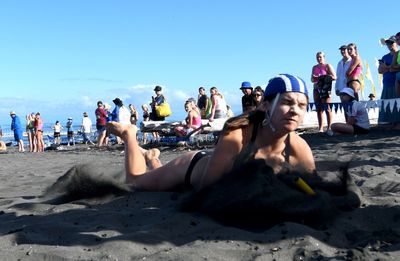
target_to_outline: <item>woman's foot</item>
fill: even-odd
[[[150,149],[144,152],[144,156],[146,161],[146,164],[149,169],[150,170],[155,169],[161,166],[162,166],[161,162],[159,159],[160,153],[159,149],[155,148],[151,149]]]

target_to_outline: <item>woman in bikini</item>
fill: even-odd
[[[347,81],[347,86],[353,89],[355,96],[356,101],[359,101],[358,92],[360,90],[361,84],[359,77],[362,71],[362,61],[359,55],[358,54],[357,47],[354,43],[350,43],[347,47],[348,48],[348,52],[350,56],[352,59],[352,61],[349,68],[346,73]]]
[[[235,160],[250,147],[255,159],[263,159],[278,173],[285,164],[297,169],[305,170],[311,172],[315,171],[315,165],[313,155],[309,146],[295,131],[304,118],[308,104],[308,93],[304,81],[297,77],[285,73],[270,80],[264,95],[264,101],[257,110],[249,114],[243,114],[228,120],[217,145],[212,153],[204,151],[194,152],[189,152],[177,158],[162,166],[158,158],[158,153],[151,153],[151,150],[146,153],[139,147],[136,137],[137,127],[132,125],[124,125],[114,122],[108,123],[107,128],[109,132],[119,136],[124,140],[125,148],[125,160],[126,180],[136,188],[147,190],[173,190],[184,185],[198,190],[212,184],[232,169]]]

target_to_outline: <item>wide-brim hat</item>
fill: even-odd
[[[16,115],[16,112],[14,111],[10,111],[10,115]]]
[[[156,86],[154,89],[154,91],[162,91],[162,87],[160,86]]]
[[[375,98],[375,96],[372,92],[371,95],[370,93],[368,97],[371,98],[371,97]]]

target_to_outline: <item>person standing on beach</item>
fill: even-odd
[[[107,113],[104,108],[103,102],[102,101],[98,101],[97,104],[97,109],[95,110],[96,120],[96,128],[98,133],[97,142],[97,146],[100,147],[106,144],[104,144],[104,143],[106,136],[106,127],[107,117]]]
[[[92,122],[90,118],[88,116],[87,112],[83,112],[83,117],[81,125],[81,130],[83,137],[83,141],[85,144],[86,146],[89,142],[91,145],[95,145],[91,140],[90,138],[92,130]]]
[[[67,146],[71,146],[70,145],[71,142],[73,146],[75,146],[74,131],[73,125],[73,121],[72,117],[69,117],[67,123],[66,122],[67,134]]]
[[[59,121],[57,120],[53,126],[54,134],[54,143],[55,145],[59,145],[61,142],[61,133],[62,127]]]
[[[11,111],[10,114],[11,120],[12,118],[11,126],[11,130],[12,130],[14,134],[14,138],[17,143],[18,141],[18,148],[19,152],[23,152],[25,151],[24,147],[23,136],[23,131],[19,117],[16,115],[15,111]]]
[[[130,114],[129,109],[128,109],[124,106],[123,102],[120,98],[116,98],[112,101],[115,105],[114,109],[111,114],[113,116],[111,117],[112,121],[119,122],[122,124],[131,124],[130,119]],[[118,136],[117,138],[117,144],[121,144],[122,142],[120,138]]]
[[[150,120],[150,114],[149,109],[147,105],[148,104],[142,104],[141,109],[142,107],[143,115],[142,113],[143,121],[144,122],[146,122]],[[148,142],[148,134],[147,132],[143,132],[143,144],[147,144]]]
[[[131,117],[130,115],[130,120],[131,124],[136,125],[139,118],[139,115],[134,105],[133,104],[129,104],[129,106],[128,106],[130,111]]]
[[[0,151],[3,152],[7,150],[7,147],[5,143],[2,139],[3,133],[1,126],[0,127]]]
[[[347,80],[346,73],[350,67],[351,61],[352,60],[349,54],[347,49],[347,45],[343,45],[339,48],[342,58],[338,63],[336,73],[335,91],[337,96],[341,97],[340,94],[341,90],[347,87]]]
[[[320,51],[316,53],[317,65],[313,65],[311,79],[314,85],[313,94],[314,98],[314,102],[316,106],[317,111],[318,127],[319,132],[323,132],[323,114],[325,110],[327,120],[327,133],[331,133],[332,114],[331,110],[328,104],[331,103],[331,85],[332,81],[336,79],[336,76],[332,66],[325,62],[325,53]]]
[[[359,98],[358,93],[361,87],[361,83],[359,79],[360,76],[362,72],[362,60],[359,54],[358,53],[357,47],[354,43],[350,43],[347,47],[350,56],[352,60],[348,70],[346,72],[347,82],[347,86],[353,89],[354,90],[355,98],[358,102]]]
[[[263,160],[277,174],[284,169],[286,165],[297,170],[315,172],[315,164],[312,152],[306,141],[296,134],[296,130],[301,123],[307,110],[308,102],[308,93],[305,82],[301,79],[288,74],[282,74],[271,79],[265,91],[263,104],[256,110],[230,119],[226,122],[220,138],[213,152],[201,151],[190,151],[164,165],[158,159],[159,151],[154,149],[143,152],[137,141],[137,127],[133,125],[128,126],[113,122],[107,123],[107,130],[123,139],[125,146],[125,163],[126,181],[139,189],[158,191],[170,191],[182,187],[199,190],[211,185],[219,180],[224,174],[229,175],[231,171],[243,164],[238,158],[249,158],[257,160]]]
[[[40,152],[44,152],[44,146],[45,148],[43,137],[43,125],[44,127],[43,121],[39,112],[37,112],[35,116],[35,121],[34,123],[36,136],[37,144],[37,151]]]
[[[255,87],[255,88],[253,92],[254,99],[256,108],[262,103],[264,94],[264,90],[260,87],[262,86],[259,86]]]
[[[28,139],[29,147],[29,151],[32,152],[36,152],[37,150],[37,142],[36,138],[34,122],[35,122],[35,113],[31,112],[33,113],[27,115],[26,118],[26,130]]]
[[[391,65],[395,56],[398,51],[398,47],[396,42],[396,38],[392,36],[385,40],[385,43],[389,51],[389,52],[380,59],[379,62],[378,72],[383,75],[383,81],[382,79],[383,87],[381,97],[382,100],[388,99],[392,99],[397,98],[395,86],[396,76],[396,72],[391,71]],[[378,124],[383,125],[389,125],[389,128],[394,129],[400,129],[400,113],[395,110],[392,111],[388,103],[385,109],[383,101],[379,113]]]
[[[208,109],[210,105],[209,103],[209,99],[207,95],[204,87],[200,87],[198,90],[199,94],[198,93],[197,105],[200,110],[202,119],[207,119],[207,109]]]
[[[152,111],[150,115],[150,119],[153,121],[164,121],[165,119],[165,117],[161,117],[157,115],[156,110],[156,106],[158,106],[166,102],[164,95],[162,93],[162,87],[160,86],[156,86],[154,89],[156,96],[152,96],[151,109]],[[159,136],[158,132],[153,132],[153,136],[157,142],[159,140]]]
[[[243,81],[240,88],[243,94],[241,101],[242,105],[242,111],[243,113],[248,112],[254,110],[256,105],[254,100],[253,93],[253,87],[252,87],[250,82],[246,81]]]
[[[395,85],[396,95],[398,97],[400,97],[400,52],[399,50],[395,53],[391,66],[391,71],[396,73]],[[400,45],[400,32],[398,32],[394,38],[398,48]],[[399,104],[398,107],[400,106]]]

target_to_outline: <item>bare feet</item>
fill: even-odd
[[[159,159],[160,153],[159,149],[155,148],[151,149],[150,149],[144,152],[144,155],[146,162],[147,165],[150,170],[158,168],[163,165]]]
[[[106,126],[107,132],[108,132],[115,135],[119,137],[124,141],[125,141],[131,136],[136,137],[137,129],[138,131],[137,126],[130,124],[121,124],[117,122],[108,122]]]

